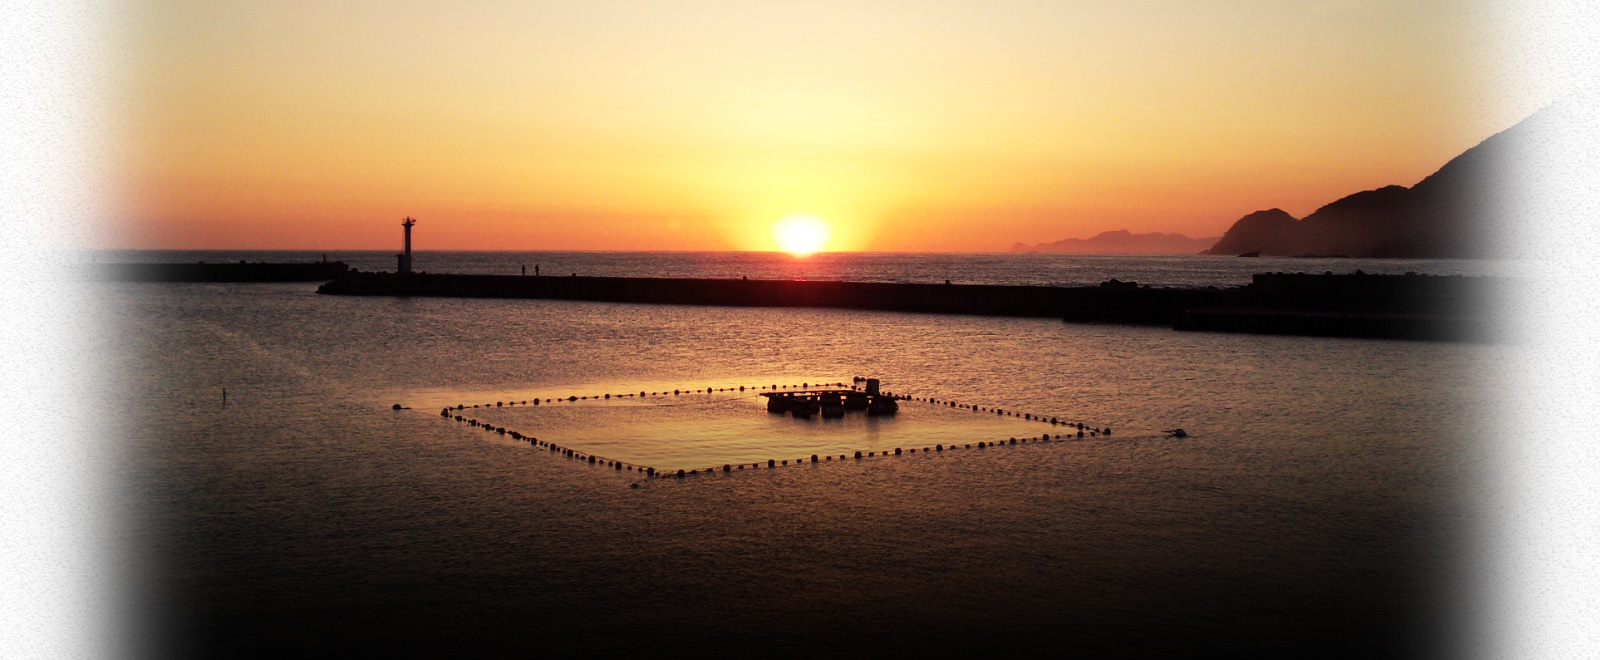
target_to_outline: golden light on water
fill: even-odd
[[[819,217],[809,214],[792,214],[778,221],[773,227],[773,236],[781,250],[796,256],[807,256],[821,250],[826,244],[831,234],[828,224]]]

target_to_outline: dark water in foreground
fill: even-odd
[[[1501,352],[1495,346],[1182,333],[1156,328],[1064,324],[1047,320],[925,316],[838,310],[659,307],[575,302],[317,297],[314,285],[106,284],[132,434],[128,468],[131,539],[148,568],[136,586],[158,655],[437,655],[465,649],[484,655],[591,655],[832,656],[966,654],[1171,655],[1210,651],[1304,655],[1415,654],[1445,614],[1469,490],[1471,436],[1486,420],[1477,374]],[[584,465],[446,421],[422,403],[533,392],[603,393],[677,382],[691,386],[845,380],[858,373],[881,377],[889,389],[1084,420],[1116,428],[1114,437],[654,482]],[[516,412],[535,434],[623,442],[633,452],[790,451],[838,440],[826,430],[730,405],[709,413],[612,407],[592,418],[578,409]],[[892,441],[1012,432],[929,416],[907,416]],[[864,425],[840,429],[849,443],[877,441]],[[973,277],[1014,277],[971,263]],[[1180,425],[1193,434],[1183,441],[1159,433]]]

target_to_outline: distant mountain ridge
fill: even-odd
[[[1134,234],[1126,230],[1104,231],[1088,239],[1070,238],[1054,242],[1031,246],[1018,242],[1011,249],[1011,253],[1092,254],[1128,254],[1145,255],[1168,254],[1197,254],[1217,243],[1220,238],[1193,238],[1180,234],[1152,233]]]
[[[1502,173],[1540,140],[1548,108],[1470,148],[1410,188],[1392,185],[1349,195],[1324,206],[1300,220],[1277,208],[1251,213],[1238,220],[1205,254],[1234,255],[1249,253],[1280,256],[1332,256],[1394,258],[1466,258],[1499,256],[1505,251],[1499,240],[1515,213],[1508,210],[1513,192]]]

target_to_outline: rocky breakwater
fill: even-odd
[[[1262,273],[1254,275],[1250,286],[1228,290],[1220,305],[1187,309],[1177,316],[1174,329],[1272,334],[1425,340],[1480,341],[1494,339],[1492,302],[1495,288],[1505,283],[1484,277],[1414,275],[1370,275],[1357,271],[1351,274]]]

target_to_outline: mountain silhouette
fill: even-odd
[[[1506,223],[1512,219],[1508,204],[1512,193],[1505,172],[1530,149],[1536,149],[1549,107],[1469,149],[1411,188],[1395,185],[1354,193],[1322,207],[1300,220],[1279,209],[1255,212],[1241,218],[1204,254],[1235,255],[1254,252],[1263,255],[1294,256],[1310,255],[1329,256],[1415,258],[1465,258],[1502,256],[1503,250],[1496,236],[1503,236]]]
[[[1180,234],[1151,233],[1134,234],[1126,230],[1105,231],[1088,239],[1069,238],[1059,241],[1031,246],[1019,242],[1013,245],[1011,253],[1094,254],[1135,254],[1144,255],[1167,254],[1195,254],[1213,245],[1218,238],[1193,238]]]

